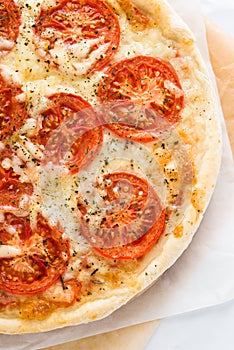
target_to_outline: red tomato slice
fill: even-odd
[[[137,176],[130,173],[122,172],[117,172],[103,176],[103,189],[106,189],[106,195],[105,200],[112,204],[100,221],[99,228],[89,224],[91,220],[87,217],[87,213],[83,211],[82,232],[90,244],[103,256],[113,259],[129,259],[138,258],[142,256],[154,246],[164,231],[165,225],[165,211],[162,206],[159,198],[153,188],[147,184],[146,180],[142,179]]]
[[[36,21],[34,42],[38,49],[39,54],[43,51],[43,57],[46,62],[50,62],[57,67],[59,66],[62,70],[66,69],[65,65],[69,64],[71,71],[76,71],[75,65],[80,63],[85,64],[90,60],[94,62],[88,70],[83,72],[82,74],[92,73],[103,68],[109,63],[118,47],[120,38],[120,29],[118,19],[116,15],[110,7],[103,0],[59,0],[56,7],[42,7],[39,15]],[[66,56],[65,62],[61,63],[58,57],[63,49]]]
[[[105,108],[104,118],[108,128],[121,137],[128,138],[140,142],[146,142],[153,141],[161,132],[165,132],[173,125],[179,121],[181,112],[184,104],[184,95],[177,75],[174,69],[169,63],[157,58],[146,56],[138,56],[130,59],[126,59],[115,64],[107,71],[107,76],[103,81],[99,88],[98,95],[101,102],[108,104]]]
[[[46,110],[42,112],[42,128],[32,140],[38,144],[45,146],[45,162],[52,161],[55,165],[64,162],[71,174],[75,174],[82,168],[87,166],[95,157],[102,143],[103,137],[103,130],[100,124],[101,124],[89,103],[77,95],[64,93],[60,92],[52,95],[48,97],[51,106]],[[70,153],[69,157],[66,155]]]
[[[4,77],[1,75],[2,71],[0,68],[0,141],[4,142],[6,140],[16,131],[23,125],[27,115],[26,112],[26,106],[25,102],[20,102],[19,95],[21,95],[23,92],[20,85],[16,83],[12,83],[5,81]]]
[[[19,209],[20,201],[25,194],[31,196],[33,192],[33,185],[28,182],[22,182],[20,179],[20,175],[15,172],[11,166],[3,166],[4,159],[12,160],[13,156],[13,151],[6,145],[4,151],[0,152],[0,210],[7,211],[18,211]],[[22,164],[22,168],[26,166],[23,162]]]
[[[50,287],[65,271],[69,258],[69,240],[63,238],[61,233],[56,227],[52,227],[40,214],[37,218],[36,228],[32,229],[29,217],[17,217],[9,213],[5,215],[5,222],[0,225],[0,238],[1,244],[20,248],[22,252],[13,257],[0,258],[0,290],[14,294],[33,294],[41,292]],[[14,230],[14,234],[10,234],[10,229]]]
[[[19,33],[19,27],[21,22],[20,18],[21,16],[19,7],[15,3],[13,0],[1,0],[0,5],[0,57],[4,56],[12,50],[14,46]]]
[[[149,17],[148,17],[142,13],[139,9],[132,4],[131,0],[118,0],[118,4],[123,8],[127,16],[127,18],[131,25],[135,27],[135,30],[140,31],[146,29],[146,28],[150,21]]]

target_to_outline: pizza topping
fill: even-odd
[[[0,210],[9,211],[17,211],[20,209],[24,209],[28,208],[29,204],[29,198],[33,192],[33,185],[28,181],[23,182],[20,175],[16,173],[13,167],[13,161],[12,161],[15,156],[13,152],[6,146],[4,150],[0,154]],[[21,162],[20,166],[23,168],[27,165]]]
[[[103,183],[101,188],[106,190],[105,200],[112,205],[107,207],[106,210],[102,210],[101,216],[98,227],[96,219],[92,220],[92,212],[89,217],[89,211],[85,208],[83,203],[79,203],[78,207],[82,215],[82,233],[93,247],[101,254],[112,259],[131,259],[140,257],[153,247],[163,233],[165,226],[165,213],[161,204],[160,200],[152,187],[148,185],[146,181],[133,174],[124,172],[114,172],[103,177]]]
[[[100,0],[96,1],[92,0],[60,0],[56,5],[51,7],[44,4],[36,21],[34,41],[39,54],[46,61],[50,60],[52,64],[69,74],[81,75],[94,72],[101,69],[107,65],[114,55],[115,51],[118,47],[120,38],[120,29],[118,19],[113,11],[104,1]]]
[[[14,46],[19,33],[20,19],[20,10],[19,8],[13,0],[1,0],[0,5],[0,58],[10,52]]]
[[[131,0],[117,0],[119,4],[124,10],[131,25],[135,30],[142,30],[146,29],[150,21],[148,17],[145,15],[136,7],[131,3]]]
[[[184,95],[178,78],[173,68],[169,63],[157,58],[145,56],[138,56],[136,57],[122,61],[115,64],[107,71],[107,75],[100,87],[98,93],[100,101],[107,104],[109,108],[105,107],[104,120],[108,128],[120,136],[140,142],[149,142],[161,136],[159,135],[170,130],[172,126],[179,122],[184,102]]]
[[[0,245],[0,258],[10,258],[15,257],[19,255],[21,255],[22,250],[19,248],[11,246],[5,245]]]
[[[2,253],[6,252],[10,250],[9,246],[16,249],[15,254],[7,254],[0,256],[0,287],[3,291],[15,294],[33,294],[41,292],[51,286],[64,272],[69,259],[69,243],[67,239],[62,238],[61,234],[56,227],[52,227],[41,215],[38,215],[35,229],[30,226],[30,217],[17,217],[12,214],[5,214],[5,222],[0,225],[0,237]],[[6,228],[6,225],[12,226],[17,233],[12,236]]]
[[[102,143],[103,135],[103,131],[97,116],[94,112],[89,103],[77,95],[64,93],[60,92],[49,96],[48,98],[50,105],[48,109],[41,112],[41,128],[35,137],[31,137],[32,141],[39,145],[43,146],[45,155],[45,162],[51,161],[55,164],[64,164],[69,170],[71,174],[77,173],[82,168],[87,166],[97,153]]]
[[[12,134],[16,131],[23,125],[26,118],[26,108],[25,103],[24,94],[20,85],[18,82],[12,82],[13,76],[9,75],[9,71],[5,72],[5,67],[1,66],[0,69],[0,141],[5,141],[12,136]]]
[[[81,293],[81,283],[75,279],[71,279],[64,282],[62,278],[59,280],[44,292],[43,293],[43,298],[44,298],[49,301],[54,303],[58,303],[69,306],[73,304],[76,301],[78,301]]]
[[[11,41],[1,38],[0,39],[0,53],[1,51],[3,52],[7,50],[11,50],[13,46],[13,43]]]

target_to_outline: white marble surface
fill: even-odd
[[[234,334],[233,330],[234,324],[234,300],[214,307],[206,308],[192,312],[188,312],[177,316],[167,318],[161,321],[160,325],[155,332],[145,349],[146,350],[221,350],[234,350]],[[205,15],[216,23],[226,31],[234,35],[234,4],[233,0],[201,0],[202,10]]]

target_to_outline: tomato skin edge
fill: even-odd
[[[154,231],[154,227],[149,230],[146,234],[137,240],[127,245],[116,248],[101,248],[93,246],[93,249],[98,253],[104,257],[107,258],[114,260],[131,260],[140,258],[150,251],[153,247],[158,241],[162,235],[165,229],[166,225],[166,210],[162,210],[161,214],[157,222],[159,221],[160,225],[160,230],[150,241],[149,243],[145,242],[145,249],[139,249],[138,251],[134,252],[134,248],[141,248],[142,246],[142,241],[146,241],[153,232]]]
[[[56,275],[55,275],[53,279],[45,286],[46,285],[36,288],[38,289],[29,288],[28,284],[25,284],[19,283],[19,285],[14,285],[13,288],[8,287],[4,281],[3,283],[0,279],[0,289],[4,291],[5,292],[17,295],[29,295],[38,294],[46,290],[47,289],[57,281],[65,270],[60,274]],[[1,287],[4,286],[4,288]]]
[[[68,2],[81,3],[81,8],[89,5],[92,9],[92,5],[99,10],[99,14],[104,14],[107,21],[111,19],[106,28],[106,35],[104,35],[104,40],[108,37],[109,47],[105,53],[105,57],[100,57],[100,59],[97,59],[85,74],[82,74],[89,76],[96,72],[101,70],[107,66],[113,58],[119,46],[120,40],[120,33],[121,31],[118,17],[110,5],[106,2],[102,0],[97,1],[91,0],[84,0],[80,1],[74,0],[73,1],[67,0],[59,0],[57,4],[53,7],[48,9],[42,9],[36,20],[36,26],[34,30],[34,35],[41,37],[42,29],[47,27],[49,22],[46,17],[51,17],[55,12],[63,9],[63,8]],[[49,49],[45,55],[46,60],[51,60],[51,55]],[[59,69],[60,65],[58,63],[54,64],[54,69]],[[59,26],[63,27],[62,21]],[[62,29],[65,30],[66,26]],[[46,24],[43,24],[44,20]]]
[[[132,58],[127,58],[112,65],[106,70],[106,76],[98,88],[98,96],[100,103],[109,104],[110,109],[114,108],[115,119],[119,118],[117,109],[118,105],[132,103],[132,104],[145,106],[146,110],[154,112],[157,117],[165,122],[162,126],[162,132],[167,133],[179,122],[184,105],[184,94],[180,80],[175,69],[170,63],[158,57],[139,55]],[[129,124],[124,120],[119,122],[103,115],[102,119],[105,126],[119,137],[142,143],[145,143],[157,140],[160,136],[161,130],[149,127],[142,128],[135,126],[134,118]],[[173,97],[172,103],[170,98],[164,96],[163,104],[157,104],[150,94],[149,99],[141,100],[141,94],[144,94],[144,89],[139,91],[137,97],[134,88],[134,81],[136,84],[148,79],[155,81],[155,86],[162,90],[166,90],[161,86],[162,82],[168,81],[175,85],[180,91],[180,96],[175,93],[171,93]],[[141,65],[147,69],[162,75],[158,83],[157,74],[152,78],[147,70],[142,77]],[[124,86],[127,86],[127,92],[124,92]],[[127,111],[126,115],[128,119]],[[134,75],[135,79],[132,77]]]
[[[30,283],[19,281],[14,281],[11,279],[6,279],[4,273],[5,272],[0,271],[0,289],[1,291],[17,295],[22,295],[37,294],[47,289],[57,281],[63,274],[66,271],[67,265],[70,259],[70,241],[67,237],[66,239],[62,238],[60,230],[56,228],[56,229],[51,236],[55,246],[57,247],[58,253],[60,256],[65,253],[65,257],[59,260],[59,266],[53,266],[53,259],[50,264],[45,264],[43,267],[47,273],[41,277],[41,279],[34,280]],[[43,260],[39,257],[34,255],[34,261],[40,261],[43,266]],[[9,261],[13,258],[1,258],[0,260],[7,260]],[[42,223],[47,223],[42,216],[39,220],[43,220]],[[48,240],[47,236],[45,239]],[[24,245],[26,244],[24,241]],[[33,254],[31,257],[33,258]]]

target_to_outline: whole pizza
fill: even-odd
[[[188,246],[200,223],[216,183],[221,157],[220,129],[214,92],[203,64],[192,33],[164,0],[0,0],[0,333],[39,332],[88,322],[105,317],[153,284],[177,259]]]

